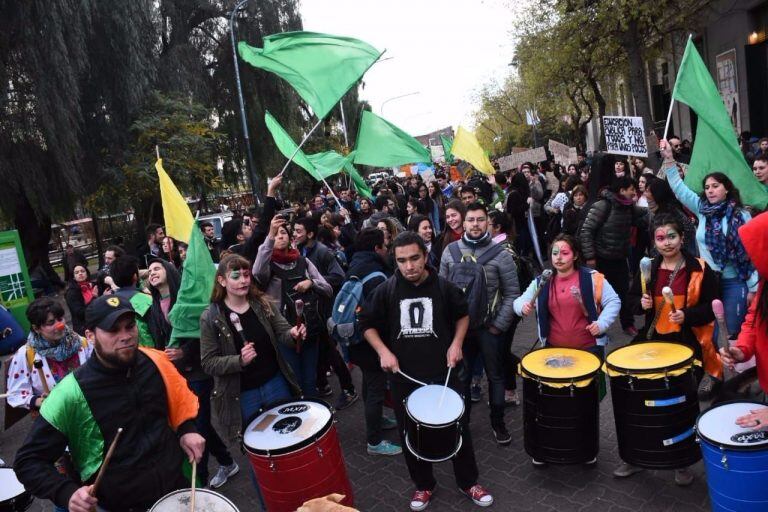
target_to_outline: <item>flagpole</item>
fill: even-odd
[[[308,139],[319,125],[322,123],[323,119],[321,118],[312,128],[302,140],[288,160],[285,164],[281,171],[276,177],[282,176],[285,171],[294,158],[300,150],[303,145]]]
[[[343,96],[339,103],[340,107],[341,117],[345,146],[348,151],[349,147],[347,129],[344,107],[343,106]],[[345,186],[349,189],[349,180],[347,177]],[[344,173],[341,174],[344,175]]]
[[[675,103],[674,98],[671,98],[670,103],[670,105],[663,135],[663,139],[665,140],[667,139],[668,131],[671,120],[674,104]]]

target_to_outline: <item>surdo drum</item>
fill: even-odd
[[[346,495],[342,503],[349,506],[353,506],[353,496],[335,426],[333,412],[325,401],[314,399],[287,400],[272,403],[249,424],[244,433],[244,445],[257,479],[267,509],[271,512],[293,512],[307,500],[335,493]]]
[[[232,502],[222,495],[213,491],[201,488],[195,490],[195,510],[207,512],[240,512]],[[181,489],[168,494],[156,502],[150,510],[150,512],[174,512],[189,511],[191,504],[191,489]]]
[[[598,357],[588,351],[566,348],[542,348],[528,354],[522,358],[520,365],[523,387],[524,443],[526,452],[537,461],[552,463],[569,464],[590,462],[597,456],[599,445],[599,402],[597,377],[601,362]]]
[[[441,462],[449,459],[456,455],[462,446],[461,426],[460,422],[464,412],[464,401],[458,393],[450,388],[439,385],[427,385],[416,389],[405,399],[405,436],[406,448],[419,459],[430,462]]]
[[[0,512],[21,512],[27,510],[32,503],[33,499],[30,493],[26,492],[24,487],[18,480],[12,468],[8,467],[0,467]]]

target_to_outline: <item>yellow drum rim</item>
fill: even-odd
[[[625,346],[610,353],[606,358],[605,366],[609,371],[621,374],[658,374],[690,367],[694,364],[694,353],[691,348],[678,343],[649,341]]]
[[[601,361],[597,356],[588,351],[568,348],[546,347],[531,352],[523,357],[520,364],[521,376],[529,378],[545,383],[549,382],[556,383],[569,383],[586,380],[588,383],[600,369]],[[552,365],[547,362],[559,359],[565,363],[570,363],[570,366]]]

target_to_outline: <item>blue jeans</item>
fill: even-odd
[[[213,389],[214,382],[212,378],[201,380],[188,382],[190,389],[197,395],[199,402],[199,408],[197,417],[195,421],[198,432],[204,437],[206,441],[204,453],[199,465],[198,464],[198,475],[205,486],[208,482],[208,462],[209,454],[213,454],[219,464],[223,466],[230,466],[234,461],[225,444],[215,430],[211,423],[211,419],[210,396]]]
[[[317,396],[317,369],[319,353],[318,339],[312,339],[301,342],[301,350],[298,354],[295,349],[282,344],[279,345],[279,349],[282,355],[293,371],[301,388],[303,395],[307,397],[313,397]]]
[[[277,400],[288,398],[292,395],[288,383],[279,371],[273,378],[258,388],[241,392],[240,399],[241,412],[244,425],[243,431],[261,408]],[[253,484],[256,490],[261,510],[267,510],[254,472],[251,465],[251,476]]]
[[[747,311],[747,302],[748,288],[745,282],[738,278],[721,278],[721,296],[724,307],[726,326],[730,337],[735,338],[739,333]],[[717,345],[719,330],[717,321],[713,338],[715,345]]]

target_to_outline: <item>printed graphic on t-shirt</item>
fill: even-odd
[[[431,298],[425,297],[404,299],[399,302],[400,310],[401,336],[412,337],[418,337],[434,334],[433,325],[433,303]]]

